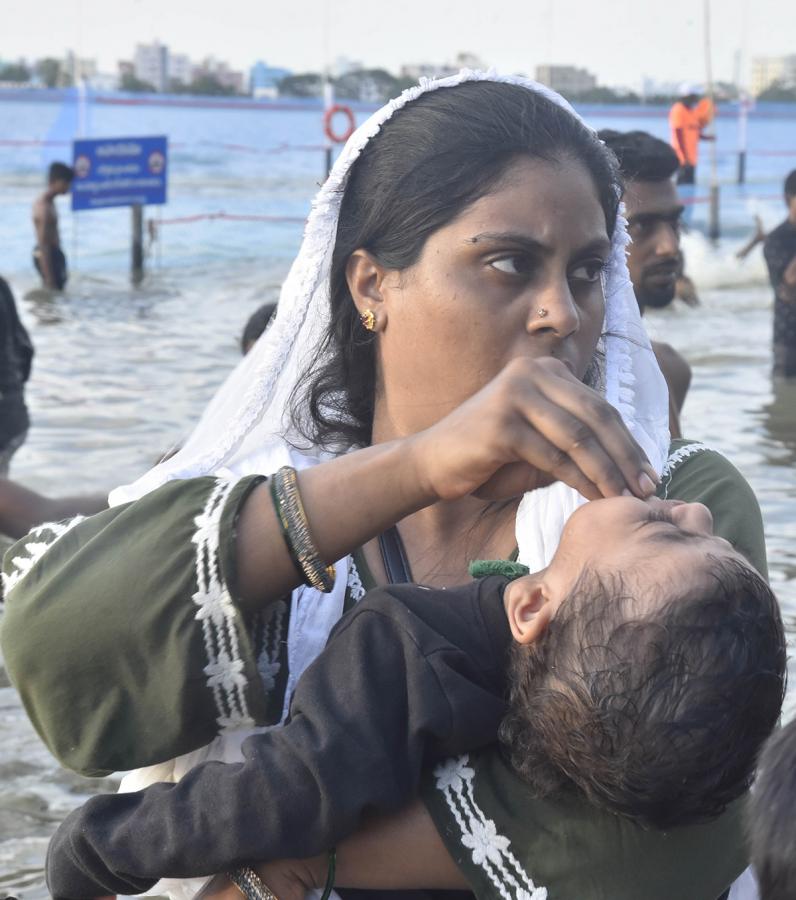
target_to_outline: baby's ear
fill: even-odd
[[[505,589],[504,600],[507,616],[514,640],[521,644],[531,644],[542,636],[554,613],[557,605],[551,596],[548,587],[538,575],[528,575],[511,582]]]

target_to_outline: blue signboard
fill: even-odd
[[[77,140],[73,141],[73,164],[75,176],[71,186],[73,210],[95,209],[119,206],[165,204],[167,194],[167,136]]]

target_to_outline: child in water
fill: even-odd
[[[393,812],[415,794],[422,769],[446,757],[500,740],[511,763],[540,797],[566,789],[581,792],[590,802],[648,826],[665,829],[712,818],[749,787],[757,753],[778,720],[784,687],[785,642],[776,600],[767,584],[726,541],[713,535],[710,512],[700,504],[618,497],[586,503],[569,518],[553,561],[541,572],[523,574],[512,563],[482,563],[478,581],[444,591],[404,584],[372,590],[334,629],[325,650],[299,679],[287,724],[247,738],[241,764],[209,762],[194,767],[178,784],[156,784],[139,792],[94,797],[66,819],[51,842],[47,863],[48,886],[55,900],[147,891],[159,878],[209,875],[251,862],[319,854],[356,829],[365,811]]]

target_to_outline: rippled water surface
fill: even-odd
[[[40,181],[40,165],[59,151],[0,148],[0,271],[10,280],[37,351],[28,397],[34,424],[26,444],[14,460],[13,477],[48,494],[104,490],[135,477],[184,434],[210,395],[239,356],[238,337],[255,306],[274,297],[301,238],[296,223],[207,221],[163,226],[152,252],[149,277],[140,288],[132,289],[126,279],[129,212],[116,210],[61,217],[65,246],[77,270],[66,294],[53,299],[39,292],[29,266],[29,205]],[[756,211],[772,226],[783,216],[776,194],[795,157],[761,155],[750,161],[751,182],[743,192],[729,190],[723,203],[725,240],[715,249],[700,234],[705,205],[694,205],[694,232],[685,239],[689,267],[701,290],[702,306],[694,310],[680,306],[649,316],[650,331],[684,353],[695,371],[685,411],[684,432],[727,453],[751,482],[763,508],[772,578],[792,635],[796,625],[796,384],[774,383],[770,375],[771,296],[759,254],[739,265],[732,255]],[[321,154],[309,151],[273,154],[225,150],[212,143],[226,141],[264,150],[282,144],[319,143],[318,114],[110,108],[91,112],[94,134],[168,133],[175,144],[169,206],[159,213],[164,219],[210,212],[304,216],[321,173]],[[68,774],[54,763],[27,723],[14,691],[0,672],[0,891],[31,899],[46,897],[41,870],[47,839],[64,814],[90,793],[110,786]],[[74,129],[74,110],[57,106],[0,103],[0,137],[61,140]],[[782,153],[796,150],[796,119],[753,121],[752,146]],[[625,128],[643,127],[665,135],[664,117],[639,119],[601,118],[594,124]],[[720,146],[732,151],[734,122],[720,121]],[[721,165],[727,175],[733,161],[727,156]]]

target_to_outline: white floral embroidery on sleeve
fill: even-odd
[[[481,867],[504,900],[547,900],[547,889],[541,886],[537,887],[510,850],[510,840],[499,833],[493,820],[488,819],[475,800],[473,789],[475,771],[469,764],[469,757],[465,755],[442,763],[434,770],[437,789],[442,792],[460,830],[462,845],[471,851],[472,860],[475,865]]]

